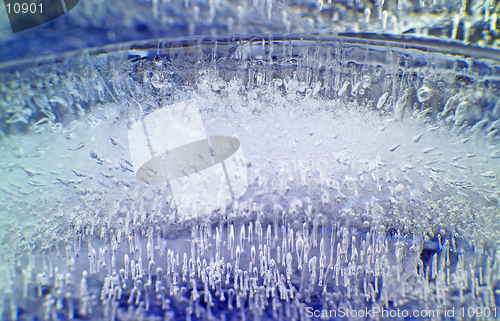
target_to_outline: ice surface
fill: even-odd
[[[219,0],[164,0],[87,0],[79,2],[76,7],[55,21],[22,33],[12,34],[6,10],[0,10],[0,41],[3,49],[0,53],[0,62],[24,58],[35,58],[41,55],[58,54],[73,50],[124,42],[167,37],[216,36],[283,34],[336,35],[340,33],[368,33],[370,39],[382,35],[414,36],[411,41],[422,42],[436,39],[456,48],[457,53],[469,49],[459,44],[469,44],[498,49],[500,33],[496,27],[500,8],[492,0],[432,0],[377,0],[373,1],[363,0],[288,0],[253,0],[241,1]]]
[[[372,48],[347,42],[318,43],[305,41],[263,43],[259,42],[231,43],[222,42],[217,45],[196,44],[194,60],[187,49],[170,48],[155,59],[124,59],[113,54],[83,57],[88,63],[82,66],[70,58],[66,64],[41,66],[34,72],[3,73],[1,145],[0,213],[2,318],[9,320],[22,318],[115,320],[241,318],[292,320],[305,317],[306,308],[323,309],[382,307],[386,309],[439,309],[498,305],[499,276],[499,163],[498,116],[493,112],[497,98],[494,66],[486,78],[477,76],[484,66],[470,64],[468,69],[455,70],[465,62],[431,54],[424,60],[421,52]],[[193,215],[191,220],[179,214],[170,185],[149,185],[135,178],[130,152],[128,131],[145,116],[191,98],[195,101],[207,136],[233,136],[239,140],[243,153],[234,156],[245,163],[249,188],[232,203],[206,215]],[[6,121],[17,114],[27,121]]]

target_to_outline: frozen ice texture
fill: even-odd
[[[117,52],[69,58],[63,63],[49,63],[0,73],[2,117],[0,200],[0,229],[2,257],[0,285],[2,318],[122,320],[200,318],[235,319],[240,317],[290,320],[305,317],[307,307],[325,309],[382,307],[389,310],[435,309],[442,314],[445,308],[493,307],[498,304],[499,268],[499,141],[496,85],[498,74],[494,61],[477,58],[473,61],[428,50],[373,46],[344,37],[325,40],[264,38],[248,40],[204,39],[191,43],[163,43],[157,59],[120,56]],[[172,187],[144,183],[136,179],[130,156],[128,132],[143,117],[192,98],[197,103],[207,137],[235,135],[243,148],[249,188],[235,201],[216,211],[187,220],[174,208]],[[26,121],[7,122],[17,114]],[[430,97],[424,93],[423,87],[432,88]],[[158,42],[150,47],[158,53]],[[236,152],[236,164],[243,158]]]
[[[412,36],[411,41],[427,46],[426,41],[436,39],[457,48],[457,52],[468,51],[467,47],[459,44],[472,44],[485,48],[499,48],[500,41],[497,27],[499,8],[492,0],[442,0],[438,1],[382,0],[369,1],[365,0],[302,0],[298,1],[264,0],[233,1],[225,0],[171,0],[167,1],[161,0],[87,0],[81,2],[73,9],[55,21],[19,34],[12,34],[5,9],[0,10],[0,43],[2,47],[0,61],[7,61],[25,58],[34,58],[51,54],[58,54],[78,49],[139,40],[178,37],[207,36],[230,37],[238,35],[290,34],[332,36],[343,34],[367,33],[369,37],[384,35]]]

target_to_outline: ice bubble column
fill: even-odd
[[[172,190],[179,220],[185,220],[214,211],[227,205],[244,194],[248,186],[248,181],[243,152],[239,140],[229,136],[219,136],[207,137],[198,108],[194,100],[188,100],[163,108],[145,116],[142,121],[131,124],[128,134],[130,152],[135,175],[137,179],[148,184],[161,184],[168,181]]]

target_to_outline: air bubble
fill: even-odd
[[[427,87],[423,86],[417,90],[417,97],[419,102],[422,103],[429,100],[430,99],[432,95],[432,90]]]

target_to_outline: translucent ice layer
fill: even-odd
[[[220,0],[86,0],[80,2],[75,8],[55,21],[22,33],[12,34],[6,11],[0,10],[0,60],[5,61],[23,58],[32,58],[95,46],[101,46],[112,43],[169,37],[211,36],[280,34],[337,35],[341,33],[370,33],[396,35],[411,35],[423,39],[437,39],[498,49],[500,32],[497,28],[500,7],[497,0],[270,0],[248,0],[242,1]]]
[[[219,39],[202,38],[193,41],[149,43],[3,67],[0,84],[1,129],[0,230],[2,259],[0,285],[2,318],[9,320],[36,318],[40,320],[90,319],[94,320],[267,319],[297,320],[308,316],[308,310],[371,309],[408,310],[436,309],[443,320],[445,310],[498,306],[500,270],[499,233],[500,114],[497,61],[469,53],[461,57],[416,45],[348,38],[310,39],[297,38]],[[129,148],[129,129],[150,115],[189,100],[195,101],[207,136],[224,136],[237,138],[243,150],[248,182],[247,192],[227,206],[207,214],[180,215],[170,184],[148,184],[136,178]]]

